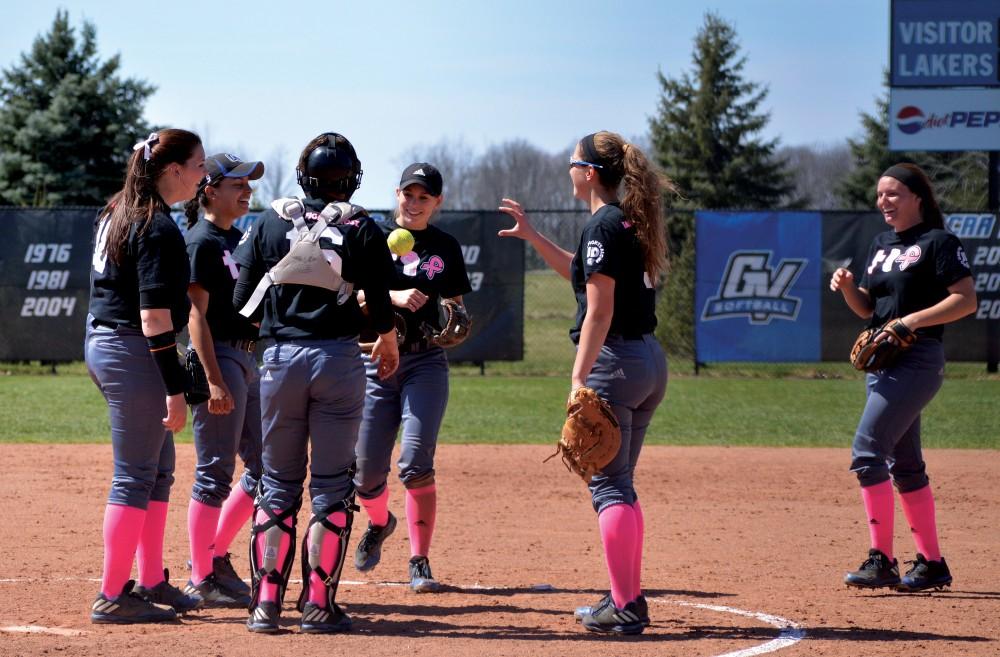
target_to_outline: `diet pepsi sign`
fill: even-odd
[[[1000,88],[965,89],[961,88],[939,89],[916,89],[892,88],[890,92],[889,117],[889,150],[961,151],[966,150],[1000,150]]]

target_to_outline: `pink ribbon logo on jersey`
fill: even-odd
[[[429,280],[434,278],[435,275],[444,271],[445,267],[443,260],[437,255],[431,257],[424,263],[419,266],[421,270],[425,271],[426,275]]]
[[[902,271],[911,265],[919,261],[922,254],[921,248],[917,245],[913,245],[907,249],[904,253],[896,258],[896,261],[899,266],[899,270]]]

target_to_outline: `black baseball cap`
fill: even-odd
[[[407,166],[402,175],[400,180],[399,189],[403,189],[412,184],[418,184],[422,186],[433,196],[441,196],[443,189],[443,179],[441,174],[437,168],[430,164],[425,162],[418,162]]]
[[[206,158],[205,163],[207,174],[199,189],[203,189],[207,186],[217,184],[224,178],[240,178],[247,177],[251,180],[256,180],[262,177],[264,173],[264,164],[258,161],[245,162],[235,155],[228,153],[217,153]]]

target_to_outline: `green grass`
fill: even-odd
[[[677,376],[670,381],[666,400],[657,412],[647,438],[650,444],[690,445],[849,446],[864,400],[863,382],[857,379],[739,378]],[[441,436],[445,443],[553,443],[557,440],[569,384],[568,374],[559,377],[461,376],[452,378],[451,397]],[[15,374],[0,377],[0,442],[102,442],[109,439],[105,402],[84,372],[61,370],[59,375]],[[1000,449],[996,426],[1000,426],[1000,379],[955,378],[948,381],[923,415],[924,446],[931,447]],[[180,442],[190,441],[190,427],[178,436]]]
[[[864,400],[863,376],[845,363],[721,363],[701,368],[696,377],[691,359],[671,359],[671,378],[667,398],[655,417],[647,439],[650,443],[688,445],[752,445],[849,446]],[[525,278],[525,361],[487,363],[482,377],[478,365],[454,364],[451,397],[441,439],[448,442],[523,443],[555,443],[562,421],[574,351],[567,334],[575,316],[575,301],[568,283],[552,271],[528,272]],[[51,366],[36,364],[0,364],[0,442],[91,442],[109,439],[105,403],[88,377],[82,363],[60,364],[54,377]],[[1000,426],[1000,375],[986,373],[984,363],[948,363],[948,381],[923,416],[924,444],[934,447],[1000,448],[996,427]],[[177,437],[182,442],[191,440],[189,427]]]

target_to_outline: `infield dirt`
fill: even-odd
[[[282,635],[264,636],[247,633],[244,610],[213,609],[197,612],[172,625],[115,627],[91,625],[88,615],[102,567],[101,522],[111,469],[109,445],[0,445],[0,497],[4,502],[0,555],[0,655],[275,655],[591,656],[712,656],[752,649],[785,634],[760,614],[774,615],[800,625],[805,638],[771,653],[780,656],[822,655],[834,657],[1000,655],[1000,485],[1000,451],[931,450],[925,454],[936,497],[942,546],[956,581],[949,590],[927,594],[855,591],[841,584],[844,573],[857,567],[866,555],[868,537],[856,481],[848,470],[849,450],[646,447],[636,480],[645,515],[644,589],[650,600],[651,627],[641,637],[619,638],[586,633],[574,620],[573,608],[597,601],[608,585],[595,518],[583,483],[555,461],[540,463],[552,450],[546,446],[439,446],[437,460],[439,511],[431,558],[434,575],[449,588],[439,594],[415,595],[405,587],[409,551],[403,522],[386,544],[380,566],[365,575],[346,565],[338,600],[354,620],[354,631],[344,636],[299,635],[294,604],[301,586],[292,583],[286,600]],[[191,445],[177,447],[177,476],[167,528],[165,562],[178,586],[187,579],[186,516],[194,459]],[[913,542],[897,504],[895,550],[901,562],[914,556]],[[233,547],[237,571],[248,576],[245,539]],[[402,488],[391,478],[391,508],[403,519]],[[368,518],[356,514],[350,555]],[[23,633],[25,625],[53,629],[64,634]],[[292,578],[301,577],[297,559]],[[299,528],[309,519],[302,510]]]

